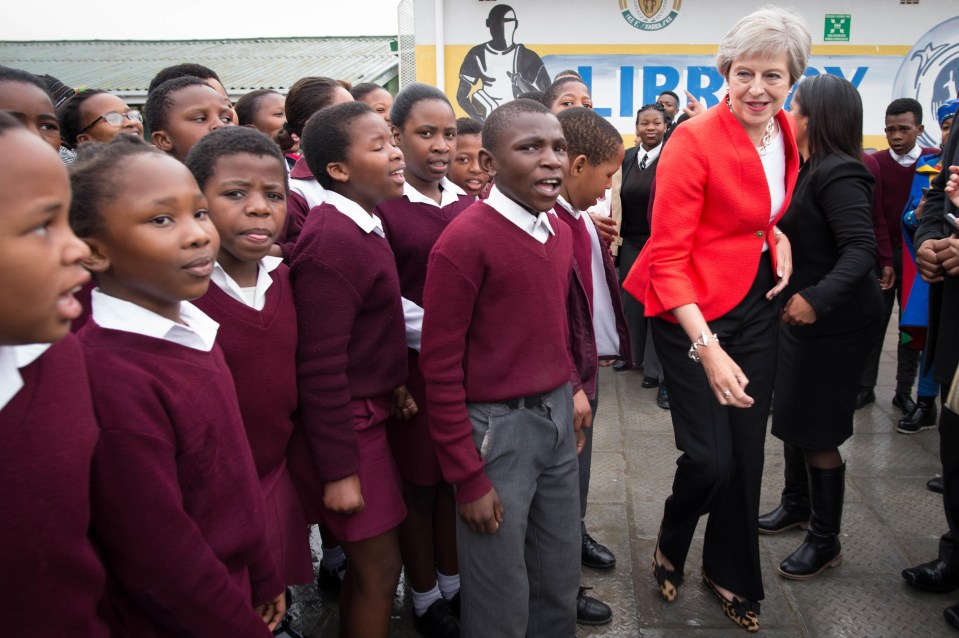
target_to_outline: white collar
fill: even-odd
[[[270,256],[266,256],[257,263],[257,280],[255,286],[253,309],[262,310],[265,305],[265,296],[267,291],[272,284],[272,278],[269,273],[276,269],[282,262],[282,258]],[[229,296],[242,303],[249,305],[241,287],[236,282],[222,267],[217,261],[211,277],[211,282],[215,284]]]
[[[180,315],[185,324],[179,324],[131,302],[102,293],[98,288],[91,292],[92,319],[102,328],[124,331],[164,340],[202,351],[209,351],[213,348],[219,324],[186,300],[180,303]]]
[[[550,223],[548,213],[542,212],[534,215],[506,196],[494,185],[485,203],[493,208],[507,219],[541,243],[545,243],[549,234],[556,235]]]
[[[651,150],[647,151],[639,144],[637,155],[637,166],[639,165],[643,157],[647,156],[647,165],[658,157],[663,147],[663,142],[661,141],[658,145]]]
[[[40,343],[15,346],[0,346],[0,411],[8,404],[24,385],[19,370],[31,364],[53,345],[49,343]]]
[[[441,191],[441,202],[438,204],[431,198],[425,195],[419,191],[408,182],[404,183],[404,195],[411,203],[423,203],[432,205],[441,208],[445,207],[456,202],[460,195],[466,195],[466,193],[446,177],[443,177],[439,183]]]
[[[359,228],[368,234],[374,232],[384,238],[385,236],[381,220],[376,215],[366,212],[359,204],[331,190],[327,192],[326,202],[332,205],[340,212],[355,222]]]
[[[579,220],[583,212],[576,209],[560,195],[557,199],[557,203],[565,209],[574,219]]]
[[[910,166],[916,162],[919,158],[921,156],[922,150],[918,142],[910,151],[903,155],[897,155],[890,147],[889,152],[891,157],[898,163],[903,166]]]

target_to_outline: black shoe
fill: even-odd
[[[461,604],[460,592],[458,591],[452,598],[447,601],[451,610],[456,617],[460,618]]]
[[[909,584],[920,590],[933,593],[946,593],[959,589],[959,569],[950,566],[942,560],[937,559],[911,568],[902,569],[901,575]]]
[[[414,626],[419,633],[427,638],[460,638],[460,625],[445,599],[441,598],[432,603],[423,615],[414,617]]]
[[[937,409],[935,401],[935,397],[924,397],[920,396],[913,409],[898,422],[897,431],[904,434],[914,434],[926,429],[934,428],[937,424]]]
[[[759,533],[771,535],[778,534],[795,528],[808,529],[810,511],[807,499],[800,499],[791,495],[784,494],[779,505],[773,510],[759,517]]]
[[[959,629],[959,605],[954,605],[943,610],[943,614],[946,622],[954,628]]]
[[[641,388],[652,388],[657,387],[661,384],[658,378],[645,375],[641,383]]]
[[[670,410],[670,405],[667,390],[666,384],[662,383],[659,387],[656,399],[656,403],[659,408],[666,410]]]
[[[906,392],[896,392],[892,400],[892,405],[900,409],[906,415],[910,414],[916,407],[916,402],[912,400],[910,394]]]
[[[612,618],[612,611],[609,606],[595,598],[585,595],[585,592],[592,588],[580,586],[577,598],[577,624],[593,626],[608,624]]]
[[[614,567],[616,563],[616,559],[612,552],[604,545],[595,541],[588,533],[582,534],[582,543],[581,560],[583,565],[589,567],[596,569],[610,569]]]
[[[288,620],[284,619],[272,633],[276,638],[304,638],[303,634],[293,629],[290,625]]]
[[[631,369],[629,365],[623,360],[619,360],[611,366],[614,371],[618,372],[627,371]]]
[[[875,391],[871,388],[861,388],[856,398],[855,406],[855,410],[859,410],[869,403],[875,402],[876,398]]]
[[[845,464],[838,467],[825,469],[813,467],[806,467],[809,478],[810,513],[809,530],[803,543],[792,554],[782,561],[777,571],[781,577],[796,580],[805,580],[815,577],[828,568],[839,566],[842,562],[841,545],[838,536],[840,531],[845,482]]]
[[[927,481],[926,486],[928,490],[938,494],[942,494],[944,490],[943,480],[943,476],[937,476]]]
[[[335,596],[338,596],[341,589],[346,569],[346,561],[339,568],[325,569],[321,563],[316,583],[316,585],[321,597],[324,593]]]

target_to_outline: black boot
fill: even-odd
[[[759,517],[759,532],[763,534],[777,534],[796,527],[807,528],[810,514],[808,481],[804,458],[800,448],[792,444],[784,443],[784,471],[785,485],[782,493],[781,502],[774,510]]]
[[[777,572],[785,578],[803,580],[815,577],[827,568],[838,566],[842,561],[841,546],[838,536],[841,522],[844,492],[845,464],[836,468],[824,469],[811,467],[807,468],[810,481],[811,513],[807,536],[803,544],[781,563]]]
[[[897,432],[908,434],[912,434],[917,433],[923,430],[936,427],[937,423],[937,418],[936,397],[931,397],[919,396],[914,408],[898,422]]]

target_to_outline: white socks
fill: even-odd
[[[336,570],[342,581],[343,573],[343,568],[346,561],[346,556],[341,546],[337,546],[332,548],[323,547],[320,564],[322,568],[328,571]]]
[[[460,577],[458,573],[448,577],[437,570],[436,577],[439,589],[442,593],[443,598],[449,601],[459,592],[460,586]]]
[[[417,617],[422,616],[434,602],[441,599],[442,596],[438,585],[434,585],[433,589],[423,593],[410,589],[415,613]]]

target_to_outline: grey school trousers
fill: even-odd
[[[546,394],[542,407],[510,409],[503,403],[468,403],[474,442],[485,463],[485,471],[502,501],[504,520],[495,534],[472,533],[457,516],[457,536],[462,598],[461,629],[463,638],[573,638],[576,630],[576,606],[580,572],[580,531],[578,469],[572,422],[572,397],[569,383]]]

